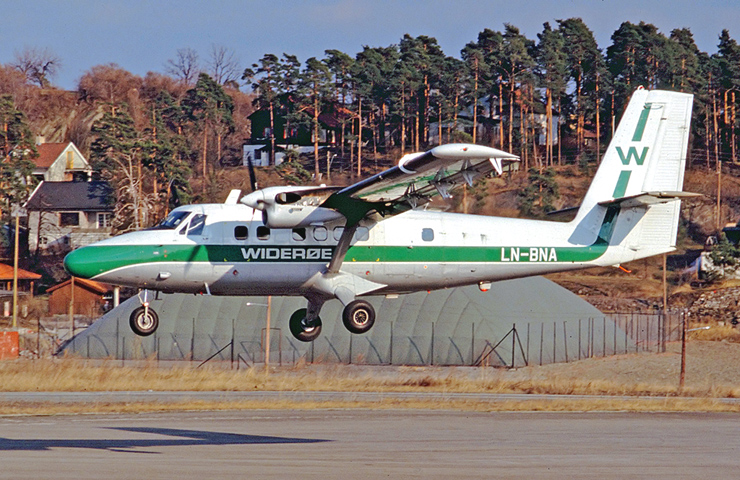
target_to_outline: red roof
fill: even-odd
[[[5,281],[13,279],[13,273],[14,267],[6,264],[0,263],[0,280]],[[18,280],[37,280],[41,278],[41,275],[18,268]]]
[[[90,280],[75,277],[74,281],[76,286],[80,286],[87,289],[100,294],[105,294],[113,289],[110,285]],[[71,279],[67,280],[54,286],[47,290],[47,293],[50,293],[61,288],[66,286],[70,284]]]
[[[37,145],[37,149],[39,156],[33,160],[37,167],[42,168],[49,168],[57,159],[67,147],[70,142],[63,143],[46,143]]]

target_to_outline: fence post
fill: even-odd
[[[393,366],[393,322],[390,322],[390,331],[389,352],[389,364]]]
[[[511,368],[515,368],[515,353],[517,332],[516,329],[516,323],[512,324],[512,357]]]
[[[235,342],[235,318],[233,318],[232,321],[232,335],[230,353],[230,368],[233,369],[234,360]]]
[[[527,341],[526,346],[527,344],[526,353],[526,357],[525,362],[527,366],[530,359],[530,330],[531,322],[528,322],[527,327]]]
[[[192,323],[192,327],[190,351],[190,361],[194,361],[194,347],[195,327],[195,319],[193,316]]]
[[[617,341],[616,337],[617,333],[617,324],[616,320],[613,316],[612,318],[613,324],[613,355],[617,355]]]
[[[430,365],[434,365],[434,347],[435,327],[435,323],[431,321],[431,338],[430,353],[430,357],[429,361]]]
[[[544,323],[541,323],[540,342],[539,360],[539,364],[541,367],[542,363],[543,347],[544,327]]]
[[[602,357],[606,357],[606,332],[605,334],[606,328],[606,318],[604,315],[603,319],[602,334],[603,338],[602,353]]]
[[[566,321],[563,321],[564,339],[565,362],[567,363],[569,362],[568,357],[567,342],[567,338]]]
[[[556,324],[557,323],[553,322],[553,363],[557,363],[556,356],[556,330],[557,332]]]
[[[352,352],[353,340],[353,336],[350,332],[349,343],[349,351],[348,364],[352,365]]]

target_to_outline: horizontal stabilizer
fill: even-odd
[[[599,202],[599,205],[607,207],[613,205],[618,205],[623,208],[629,208],[646,206],[668,202],[674,200],[693,198],[703,196],[702,194],[679,191],[663,191],[661,192],[645,192],[635,195]]]

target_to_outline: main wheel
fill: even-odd
[[[351,333],[360,334],[367,332],[374,325],[375,317],[375,311],[371,304],[363,300],[355,300],[351,302],[344,308],[342,316],[344,325]]]
[[[292,334],[297,340],[304,342],[310,342],[316,339],[320,335],[322,323],[320,318],[318,317],[310,324],[308,324],[306,319],[307,309],[300,309],[293,313],[289,321],[289,327]]]
[[[152,334],[156,331],[159,322],[157,313],[150,307],[148,308],[141,306],[133,311],[130,317],[130,327],[134,333],[140,336],[148,336]]]

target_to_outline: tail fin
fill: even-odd
[[[690,94],[656,90],[651,91],[640,89],[635,91],[631,99],[574,221],[577,226],[573,236],[580,237],[598,232],[605,217],[607,208],[638,209],[639,219],[627,223],[618,222],[614,231],[618,238],[611,239],[611,245],[627,242],[633,251],[641,250],[637,257],[643,257],[672,250],[675,245],[681,197],[693,195],[682,193],[693,98]]]

